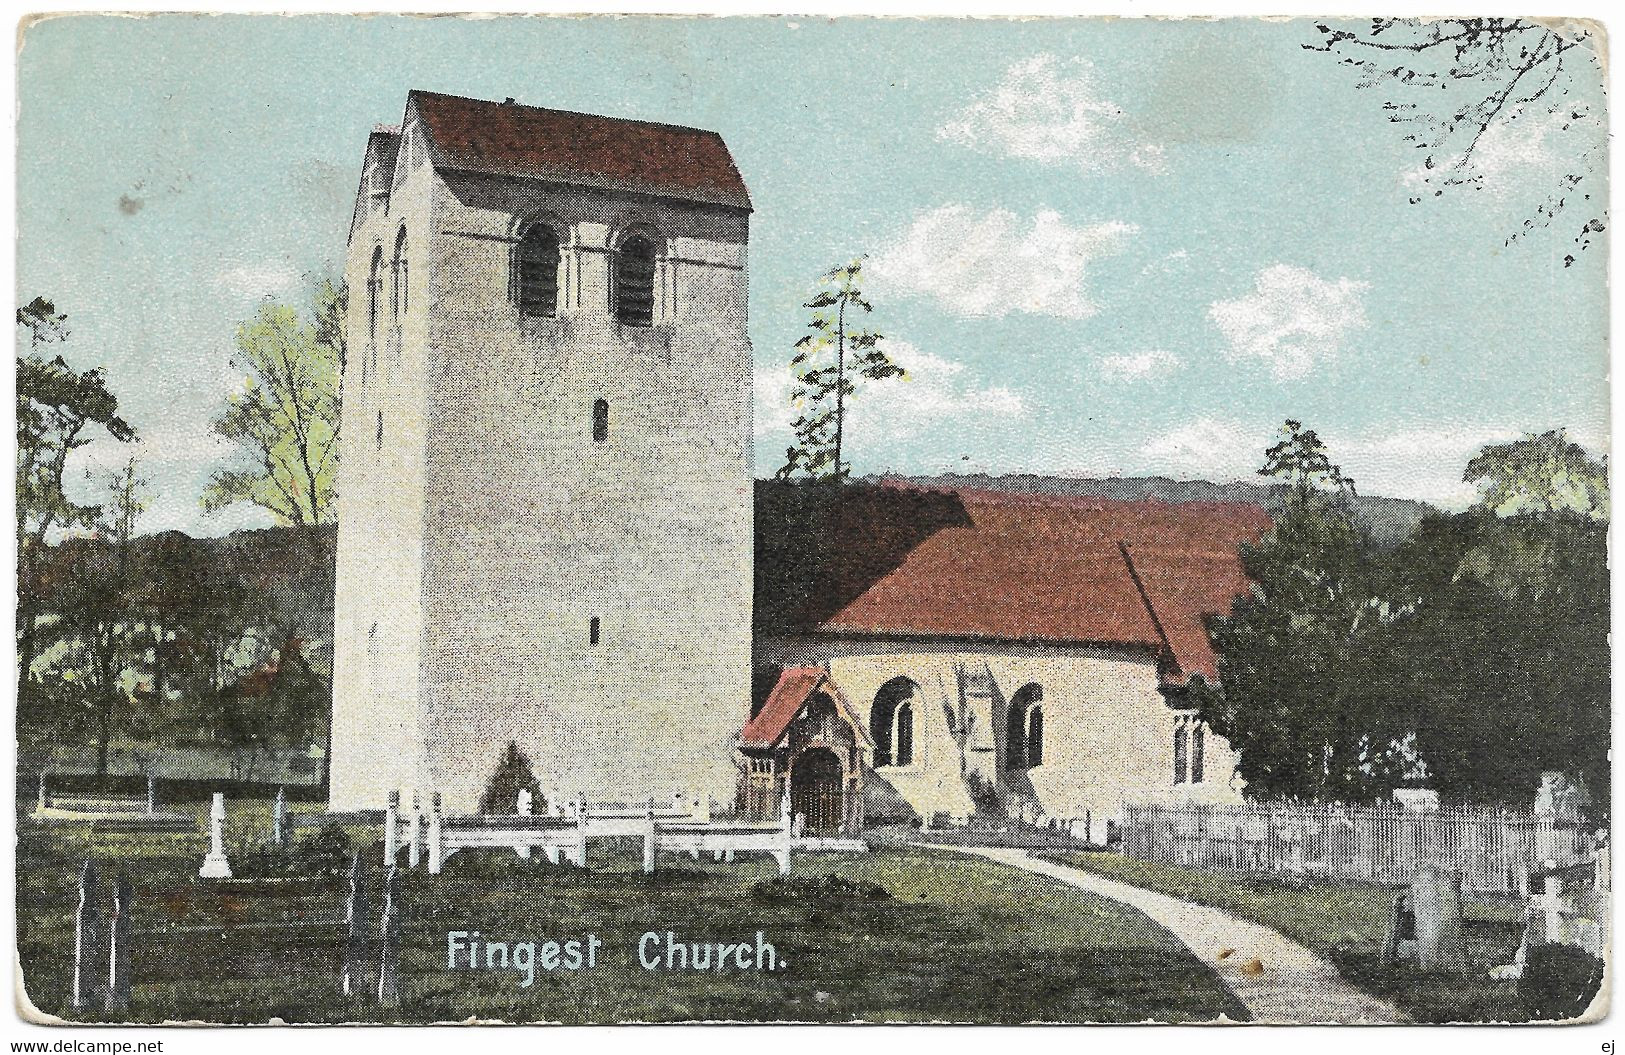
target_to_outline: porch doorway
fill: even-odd
[[[791,793],[792,811],[805,817],[805,831],[831,835],[840,831],[845,821],[845,784],[843,767],[837,755],[828,748],[808,749],[795,758],[791,773]]]

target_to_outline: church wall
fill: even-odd
[[[428,751],[423,779],[444,791],[449,809],[470,808],[509,739],[526,751],[543,786],[600,798],[663,797],[680,788],[731,800],[735,776],[730,754],[749,689],[751,576],[750,352],[745,332],[747,217],[738,211],[452,174],[438,184],[432,281],[423,597],[426,613],[422,674]],[[509,292],[510,256],[520,217],[543,216],[562,237],[559,310],[553,319],[520,319]],[[624,327],[610,315],[610,258],[616,240],[632,224],[647,225],[666,248],[656,279],[655,325]],[[592,439],[593,402],[609,401],[608,438]],[[597,645],[588,637],[594,616],[601,621]]]
[[[971,796],[961,773],[960,750],[949,729],[944,705],[958,705],[958,666],[991,671],[995,690],[980,721],[992,726],[993,765],[980,768],[998,773],[1000,798],[1013,807],[1026,799],[1052,818],[1116,817],[1124,801],[1172,800],[1239,801],[1239,792],[1228,783],[1236,758],[1220,737],[1207,733],[1203,784],[1174,783],[1173,734],[1180,712],[1170,709],[1159,691],[1156,661],[1149,653],[1078,646],[981,645],[973,652],[962,643],[822,636],[815,638],[758,640],[756,662],[783,665],[827,664],[835,683],[866,720],[882,685],[902,675],[921,686],[915,716],[915,761],[908,767],[882,767],[876,770],[923,818],[940,812],[956,819],[972,811]],[[1006,719],[1008,702],[1027,684],[1041,685],[1044,720],[1044,759],[1040,766],[1012,772],[1007,768]]]
[[[382,808],[388,790],[420,787],[422,721],[419,688],[424,472],[424,364],[427,270],[423,264],[435,176],[426,163],[408,167],[404,157],[386,211],[372,211],[353,233],[345,273],[350,295],[338,489],[339,494],[331,809]],[[404,221],[408,234],[407,310],[398,321],[391,317],[391,264],[397,232]],[[369,340],[368,279],[374,247],[383,247],[376,335]]]

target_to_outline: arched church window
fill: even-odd
[[[1042,763],[1042,717],[1038,707],[1043,697],[1042,687],[1036,684],[1028,684],[1019,689],[1011,698],[1008,707],[1006,733],[1006,768],[1013,770],[1026,769]],[[1037,742],[1033,742],[1036,728]],[[1032,720],[1037,715],[1036,726]]]
[[[912,764],[913,718],[912,703],[918,686],[908,677],[897,677],[885,683],[876,694],[869,716],[870,735],[875,745],[874,767]]]
[[[398,232],[394,247],[394,253],[391,264],[393,275],[392,316],[398,318],[405,314],[409,305],[409,273],[407,235],[404,224]]]
[[[900,766],[912,765],[913,757],[913,713],[911,703],[903,702],[896,710],[895,722],[894,751],[895,765]]]
[[[1186,778],[1187,750],[1187,740],[1188,732],[1186,724],[1182,721],[1177,721],[1174,736],[1174,775],[1173,782],[1177,784],[1184,783]]]
[[[377,323],[382,281],[381,272],[383,260],[382,247],[377,245],[372,256],[367,285],[368,297],[368,336],[369,342],[376,340]],[[363,376],[365,377],[369,356],[363,354]]]
[[[606,399],[596,399],[593,404],[592,421],[592,437],[595,442],[603,442],[607,440],[609,427],[609,405]]]
[[[558,236],[552,228],[542,223],[531,224],[519,242],[516,257],[516,289],[518,305],[521,315],[526,317],[549,318],[555,315],[557,304],[560,249]]]
[[[655,265],[655,247],[651,239],[643,235],[633,235],[623,242],[615,257],[614,285],[616,318],[623,324],[635,326],[651,326],[653,313],[653,285]]]
[[[1193,784],[1202,782],[1204,778],[1204,746],[1205,734],[1203,725],[1198,722],[1193,724],[1191,736],[1190,781]]]

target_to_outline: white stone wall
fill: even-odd
[[[411,168],[404,153],[389,216],[364,222],[351,248],[352,321],[341,498],[333,808],[378,806],[389,787],[439,789],[448,810],[471,810],[504,745],[512,739],[528,754],[544,788],[620,800],[690,790],[731,802],[736,778],[731,756],[749,691],[752,564],[751,354],[745,330],[747,215],[739,210]],[[388,258],[401,219],[409,228],[412,299],[400,342],[383,350],[377,389],[357,396],[370,239],[380,240]],[[521,320],[510,295],[510,253],[523,220],[540,217],[553,226],[562,243],[557,317]],[[623,327],[610,315],[610,251],[631,228],[653,236],[659,246],[654,327]],[[590,416],[596,398],[610,403],[608,440],[593,441]],[[375,619],[391,629],[380,659],[369,659],[365,634]],[[376,413],[386,417],[383,450],[375,450]],[[592,617],[600,619],[600,642],[588,644]]]
[[[424,163],[408,168],[402,160],[387,212],[369,210],[351,237],[345,275],[350,293],[338,491],[339,526],[336,577],[331,809],[382,808],[388,790],[419,786],[423,727],[419,687],[423,610],[421,601],[425,449],[426,298],[422,296],[424,244],[430,228],[435,173]],[[408,231],[408,285],[405,312],[391,316],[392,262],[396,235],[403,223]],[[368,275],[375,246],[383,249],[377,325],[369,337]]]
[[[735,780],[730,751],[749,688],[751,575],[750,351],[745,333],[745,215],[734,212],[454,176],[439,187],[438,232],[431,272],[433,332],[424,575],[425,780],[446,792],[449,809],[471,807],[504,744],[513,739],[525,750],[545,787],[621,800],[689,789],[729,801]],[[561,235],[560,310],[554,319],[521,320],[509,297],[509,258],[516,217],[544,216]],[[657,235],[656,318],[651,328],[623,327],[610,316],[609,249],[630,226]],[[609,403],[609,438],[592,440],[592,406],[598,398]],[[600,619],[600,642],[589,644],[589,619]]]
[[[1047,818],[1118,817],[1123,801],[1171,800],[1240,801],[1239,780],[1231,781],[1237,759],[1225,742],[1208,731],[1205,747],[1205,780],[1197,785],[1174,783],[1173,742],[1175,723],[1184,712],[1170,709],[1159,690],[1155,659],[1148,653],[1077,646],[978,645],[975,650],[954,642],[879,640],[823,636],[811,639],[764,639],[757,642],[757,662],[784,665],[827,664],[837,685],[866,721],[878,692],[891,679],[905,675],[921,687],[914,717],[914,764],[876,770],[923,818],[939,813],[961,818],[972,811],[958,746],[948,728],[944,705],[958,706],[958,666],[991,671],[996,688],[990,717],[995,750],[992,765],[970,766],[999,774],[1001,796],[1015,802],[1028,794]],[[1006,768],[1006,704],[1029,683],[1041,686],[1044,721],[1043,764],[1013,774]]]

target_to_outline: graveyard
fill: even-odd
[[[1214,906],[1277,930],[1329,959],[1348,981],[1373,994],[1390,999],[1416,1022],[1528,1022],[1532,1017],[1521,1003],[1516,980],[1490,978],[1490,969],[1512,961],[1523,929],[1524,901],[1514,895],[1477,895],[1464,900],[1466,968],[1458,971],[1426,972],[1415,963],[1389,962],[1383,951],[1395,886],[1374,883],[1281,875],[1239,874],[1135,860],[1119,853],[1054,853],[1055,860],[1198,904]]]
[[[661,852],[658,870],[646,873],[639,837],[595,842],[587,869],[501,848],[450,854],[438,876],[425,867],[400,869],[392,902],[397,939],[390,1000],[378,1000],[381,915],[384,911],[383,830],[377,823],[324,827],[319,803],[288,803],[288,847],[269,848],[274,802],[268,797],[229,800],[222,841],[234,878],[210,880],[197,875],[210,851],[208,799],[164,804],[195,819],[190,831],[32,823],[20,797],[17,906],[22,977],[28,997],[41,1012],[74,1021],[363,1022],[507,1021],[585,1023],[619,1021],[1206,1021],[1247,1016],[1213,972],[1169,935],[1133,909],[1010,868],[923,847],[881,844],[868,853],[797,852],[788,877],[769,854]],[[100,993],[74,1008],[75,921],[85,860],[99,873],[92,897],[107,919],[121,878],[130,890],[125,939],[130,984],[127,1007],[110,1011]],[[451,931],[493,939],[596,936],[600,944],[592,969],[547,970],[539,957],[530,987],[523,971],[447,966]],[[663,949],[669,932],[690,944],[754,941],[758,932],[776,949],[777,969],[651,970],[640,958],[640,939],[652,932]],[[351,854],[361,851],[365,931],[347,997],[344,988]],[[986,986],[987,978],[1021,978],[1020,986]],[[105,949],[88,978],[106,977]]]

